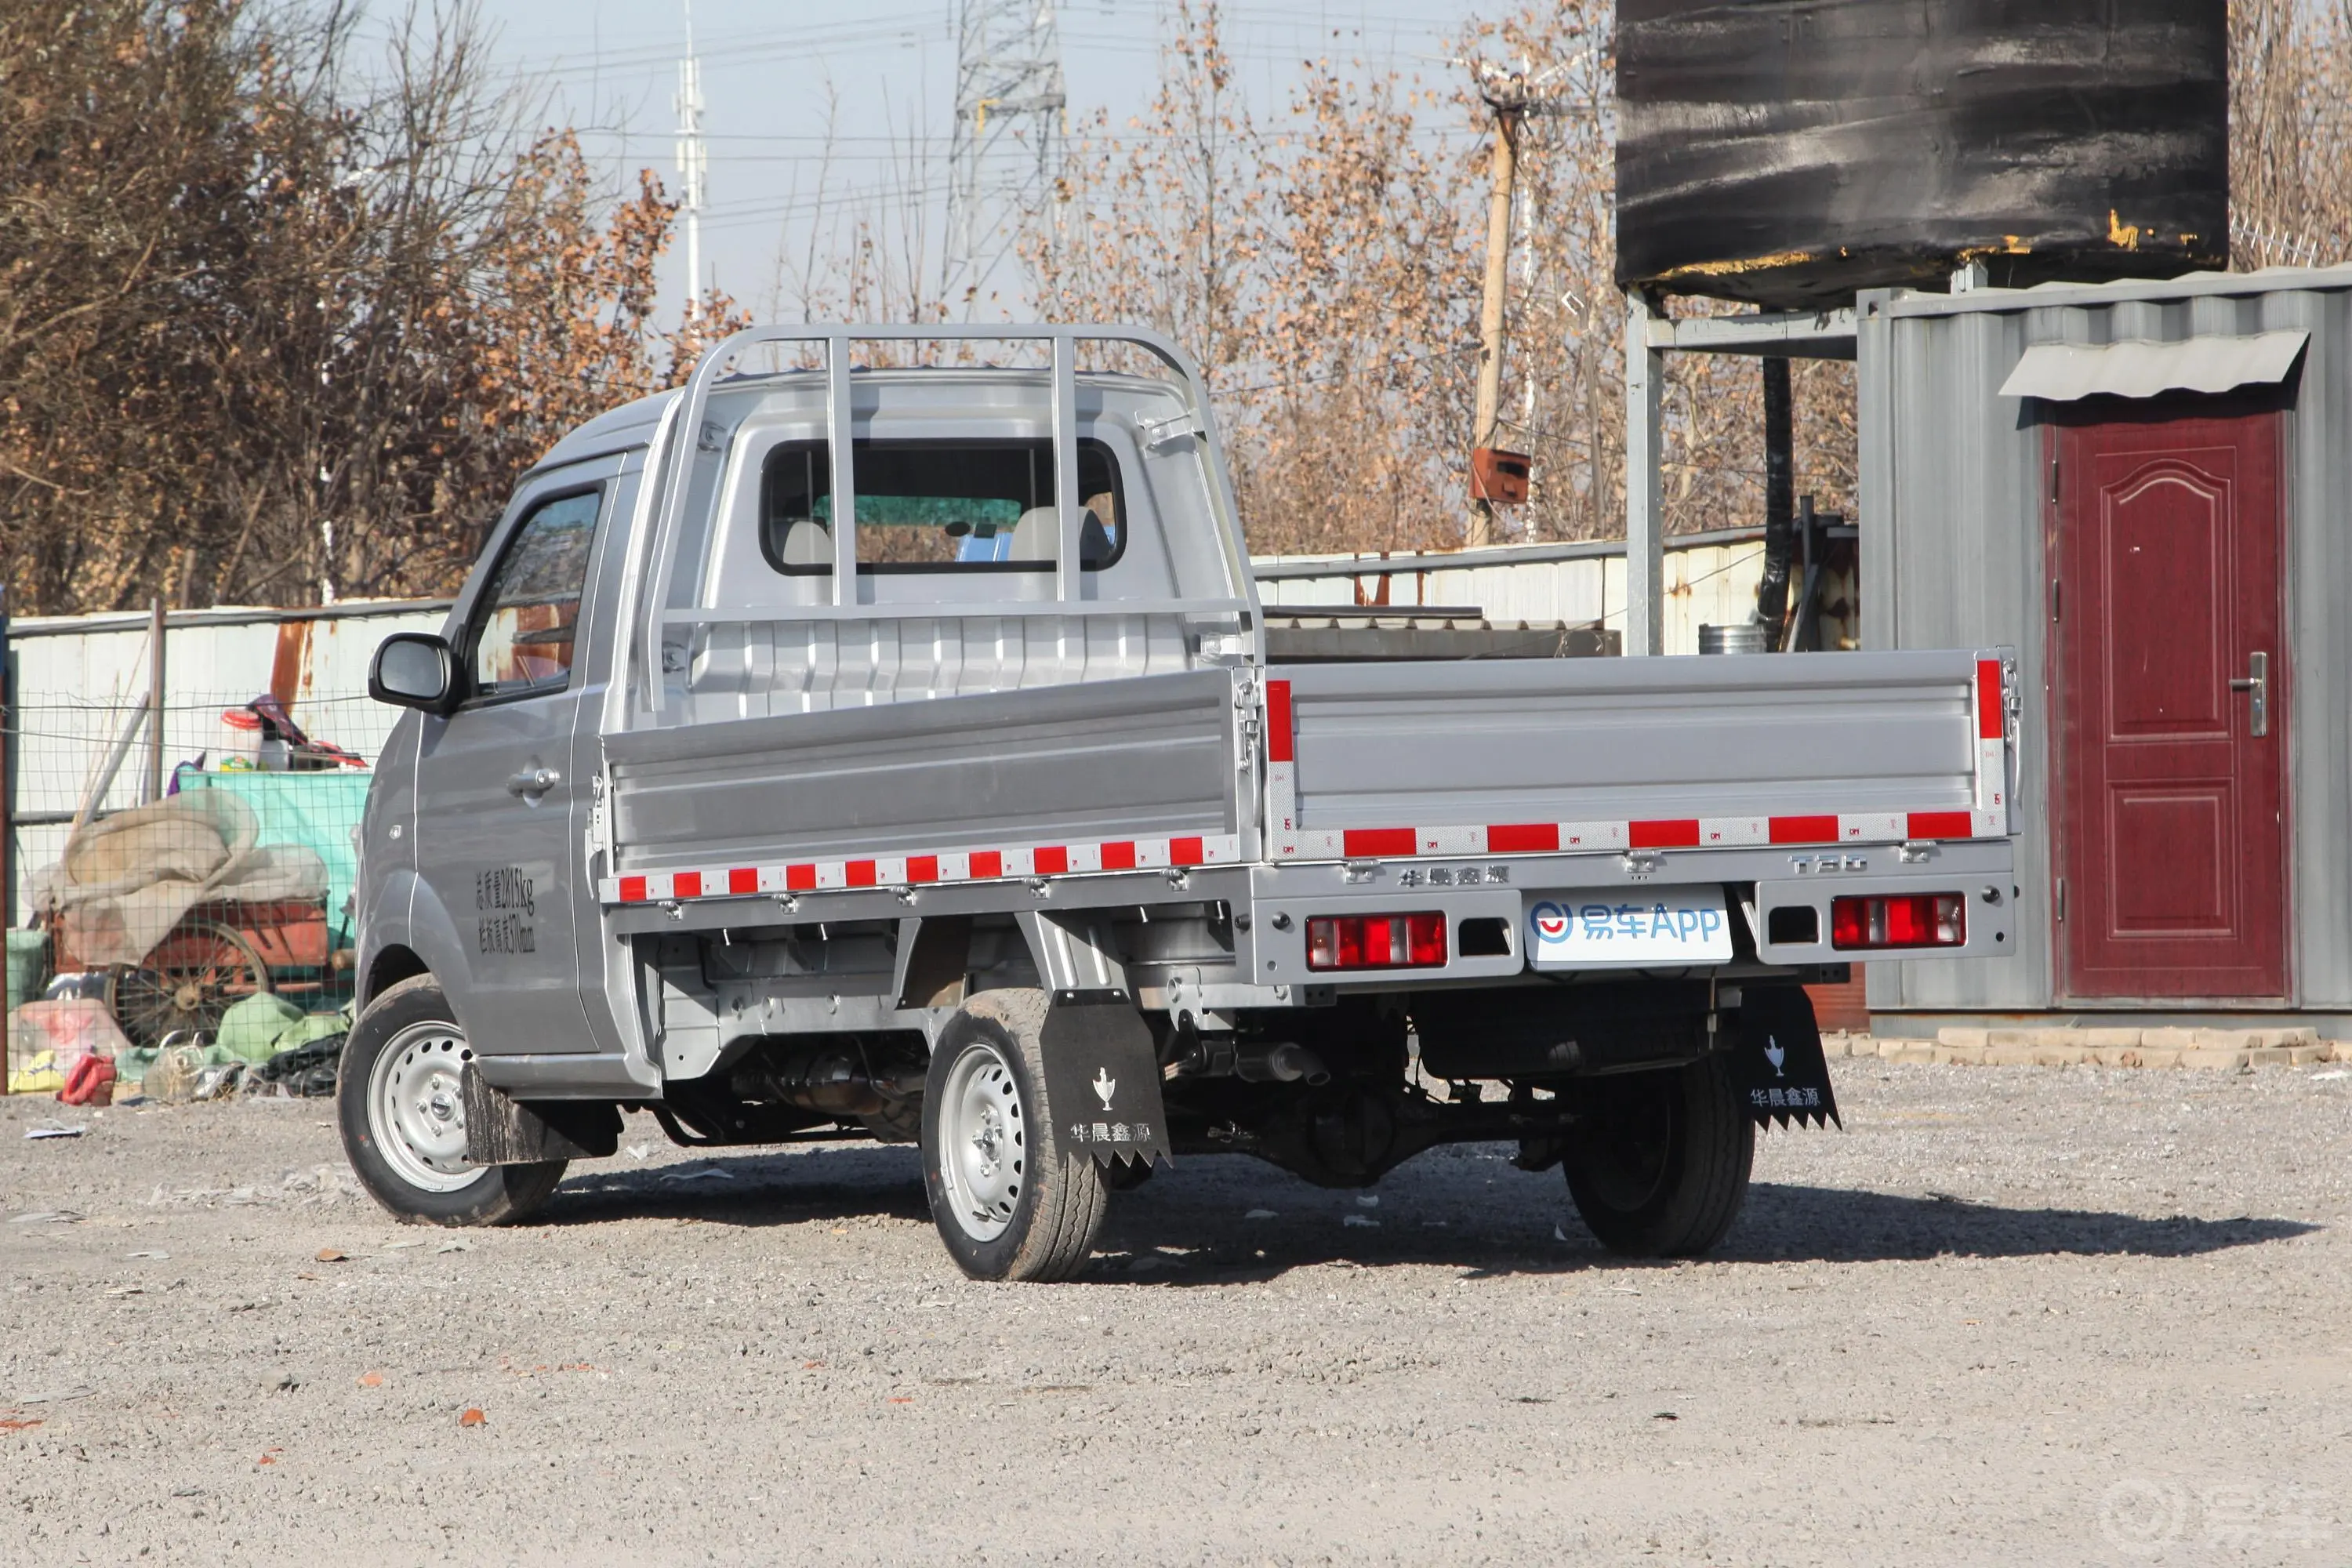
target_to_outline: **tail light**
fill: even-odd
[[[1441,910],[1382,915],[1310,918],[1307,924],[1307,963],[1310,970],[1349,970],[1444,966],[1447,961],[1446,921]]]
[[[1888,896],[1856,896],[1837,898],[1832,903],[1832,946],[1840,950],[1933,947],[1964,945],[1966,901],[1964,895],[1949,893]]]

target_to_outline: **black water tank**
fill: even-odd
[[[2225,0],[1620,0],[1617,52],[1621,121],[1617,160],[1619,282],[1790,308],[1850,299],[1859,288],[1942,284],[1958,265],[1981,259],[1996,285],[2173,275],[2227,265],[2228,58]]]

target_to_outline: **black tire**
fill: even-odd
[[[437,980],[422,974],[398,983],[380,994],[359,1015],[341,1052],[337,1089],[338,1122],[347,1154],[361,1183],[385,1209],[404,1223],[473,1227],[517,1222],[539,1209],[554,1192],[566,1169],[566,1161],[465,1168],[449,1152],[463,1156],[464,1112],[460,1098],[450,1114],[439,1115],[424,1102],[449,1093],[457,1073],[472,1054]],[[412,1119],[397,1115],[384,1101],[404,1085],[420,1095]],[[423,1137],[404,1135],[403,1120],[426,1127]]]
[[[1040,1038],[1049,1001],[1041,990],[1013,989],[986,992],[964,1004],[944,1027],[932,1055],[923,1107],[921,1142],[926,1186],[936,1226],[951,1257],[969,1277],[989,1280],[1054,1281],[1067,1279],[1087,1263],[1108,1209],[1108,1187],[1091,1154],[1065,1148],[1047,1099]],[[963,1127],[962,1148],[950,1149],[949,1126]]]
[[[1601,1244],[1619,1254],[1644,1258],[1696,1256],[1709,1250],[1727,1235],[1744,1201],[1752,1166],[1755,1130],[1738,1093],[1727,1056],[1717,1053],[1684,1068],[1600,1079],[1589,1084],[1586,1106],[1568,1142],[1563,1162],[1568,1189],[1581,1217]]]

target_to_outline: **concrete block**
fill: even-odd
[[[2196,1030],[2173,1027],[2158,1027],[2142,1030],[2141,1042],[2143,1047],[2177,1050],[2186,1049],[2197,1045]]]
[[[2289,1047],[2290,1065],[2299,1067],[2325,1061],[2329,1058],[2330,1048],[2327,1045],[2314,1043]]]
[[[2326,1059],[2340,1063],[2352,1063],[2352,1041],[2336,1041],[2327,1043],[2328,1055]]]
[[[2137,1052],[2140,1058],[2139,1066],[2149,1068],[2173,1068],[2183,1066],[2181,1049],[2144,1044]]]
[[[2041,1043],[2045,1031],[2036,1028],[1996,1028],[1988,1031],[1985,1044],[1990,1047],[2032,1047]]]
[[[2249,1065],[2259,1068],[2271,1067],[2284,1067],[2292,1065],[2292,1048],[2284,1046],[2258,1047],[2249,1050],[2246,1055]]]
[[[1954,1026],[1938,1029],[1937,1041],[1944,1045],[1972,1047],[1980,1050],[1988,1044],[1989,1031],[1983,1028]]]
[[[2246,1050],[2253,1047],[2257,1043],[2252,1037],[2253,1031],[2240,1029],[2199,1028],[2195,1032],[2194,1045],[2200,1048],[2231,1050]]]
[[[2008,1045],[1987,1045],[1984,1054],[1985,1066],[2035,1066],[2035,1047],[2027,1044]]]
[[[2100,1050],[2122,1047],[2135,1047],[2143,1044],[2143,1031],[2137,1028],[2108,1027],[2086,1027],[2076,1032],[2081,1036],[2080,1043],[2088,1047]]]
[[[2248,1054],[2245,1050],[2212,1046],[2198,1046],[2180,1052],[2180,1065],[2187,1068],[2233,1069],[2246,1065]]]
[[[2316,1030],[2309,1026],[2291,1026],[2252,1030],[2251,1047],[2254,1048],[2304,1047],[2317,1043]]]
[[[2146,1065],[2145,1053],[2137,1046],[2109,1046],[2097,1047],[2089,1047],[2091,1058],[2096,1064],[2104,1067],[2137,1068]]]
[[[2089,1050],[2078,1045],[2042,1043],[2032,1047],[2035,1065],[2045,1067],[2062,1067],[2080,1065],[2089,1058]]]
[[[1883,1043],[1881,1050],[1882,1058],[1905,1063],[1927,1064],[1932,1062],[1934,1047],[1930,1043],[1919,1040],[1895,1040]]]
[[[1983,1063],[1984,1047],[1938,1043],[1932,1047],[1932,1060],[1937,1064],[1949,1065],[1979,1066]]]

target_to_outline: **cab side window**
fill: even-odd
[[[469,652],[473,700],[494,700],[562,689],[568,684],[573,661],[575,631],[603,493],[599,488],[550,498],[536,504],[515,531],[491,577],[475,616]]]

